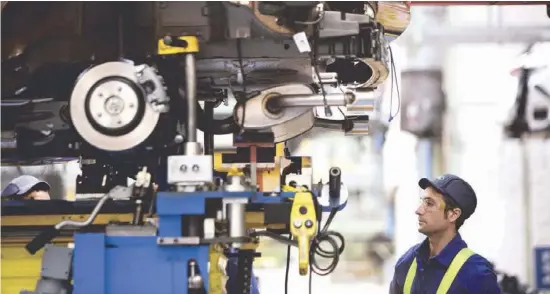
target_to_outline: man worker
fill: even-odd
[[[39,180],[38,178],[28,175],[22,175],[12,180],[3,190],[1,194],[2,200],[50,200],[49,190],[50,192],[50,186],[47,182]]]
[[[466,181],[455,175],[445,174],[432,181],[424,178],[419,181],[419,185],[424,191],[424,195],[416,212],[418,216],[419,232],[427,236],[425,240],[409,249],[396,263],[394,277],[390,286],[390,294],[397,294],[430,293],[437,294],[449,293],[488,294],[502,293],[495,274],[491,265],[485,258],[471,251],[461,237],[458,231],[463,224],[475,211],[477,204],[477,199],[474,190]]]

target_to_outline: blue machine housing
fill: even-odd
[[[157,236],[108,236],[103,233],[76,233],[74,239],[75,245],[73,263],[73,278],[74,294],[188,294],[188,260],[195,260],[202,277],[207,294],[209,285],[208,275],[209,245],[158,246],[157,237],[182,237],[182,224],[181,217],[185,215],[205,215],[206,199],[213,198],[236,198],[240,197],[252,199],[251,203],[276,203],[294,195],[294,193],[282,193],[279,197],[266,196],[262,193],[252,192],[231,192],[217,191],[215,192],[181,193],[173,192],[161,192],[157,194],[157,215],[159,219],[158,232]]]

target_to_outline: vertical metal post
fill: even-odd
[[[196,86],[196,73],[195,58],[194,54],[190,53],[186,54],[185,61],[186,88],[186,93],[188,114],[187,121],[187,142],[197,142],[197,109]]]

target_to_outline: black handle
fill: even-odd
[[[48,243],[52,241],[54,238],[58,236],[59,232],[54,226],[50,228],[43,231],[39,234],[25,246],[26,250],[32,255],[33,255],[42,248]]]
[[[329,171],[329,196],[330,202],[334,201],[338,201],[340,197],[341,181],[341,172],[340,168],[336,167],[332,167]]]
[[[184,40],[178,39],[180,38],[175,38],[171,36],[165,36],[163,39],[164,44],[168,46],[176,47],[187,48],[188,46],[188,42]]]

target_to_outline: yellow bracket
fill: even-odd
[[[297,188],[288,185],[284,185],[283,187],[282,185],[282,192],[306,192],[309,191],[305,188],[301,187],[295,187]]]
[[[290,219],[290,230],[292,235],[298,241],[299,257],[299,272],[302,276],[308,274],[310,248],[312,239],[317,235],[317,219],[315,207],[311,192],[297,192],[294,197]]]
[[[223,288],[224,286],[222,282],[223,274],[218,265],[219,258],[222,258],[223,253],[221,252],[223,251],[218,244],[212,244],[209,249],[209,261],[210,265],[209,270],[209,286],[210,294],[223,294]]]
[[[193,36],[181,36],[176,39],[184,41],[187,43],[187,47],[178,47],[166,45],[164,42],[164,39],[159,39],[158,44],[158,55],[170,55],[186,53],[195,53],[199,52],[199,43],[197,37]]]
[[[244,176],[244,173],[237,168],[235,167],[231,167],[229,171],[228,172],[228,176]]]

